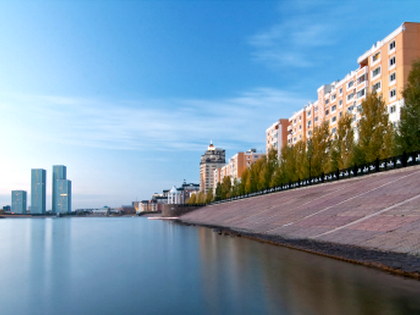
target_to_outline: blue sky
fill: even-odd
[[[250,148],[265,149],[265,129],[278,118],[289,117],[309,101],[314,100],[318,86],[344,77],[348,72],[357,68],[357,57],[406,21],[420,22],[420,1],[252,1],[240,0],[131,1],[0,1],[0,205],[10,204],[10,191],[16,189],[30,190],[30,168],[46,168],[48,178],[48,195],[51,191],[52,164],[63,164],[68,166],[68,176],[73,182],[73,208],[128,204],[132,201],[150,198],[151,194],[181,183],[185,179],[189,182],[199,182],[199,159],[210,140],[227,151],[227,157]]]

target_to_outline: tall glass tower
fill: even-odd
[[[58,206],[59,193],[58,188],[58,181],[62,180],[66,180],[66,166],[62,165],[54,165],[53,167],[52,182],[52,212],[57,214]]]
[[[70,213],[71,211],[71,201],[72,197],[71,186],[71,181],[66,179],[61,179],[56,181],[57,198],[56,199],[56,213]]]
[[[46,170],[42,169],[32,169],[31,172],[31,214],[46,214]]]
[[[12,191],[12,204],[11,211],[20,214],[26,214],[27,204],[27,192],[22,190],[16,190]]]

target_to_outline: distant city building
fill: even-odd
[[[52,190],[52,209],[53,213],[71,213],[72,195],[72,185],[71,181],[67,179],[67,170],[66,166],[62,165],[53,165]]]
[[[157,212],[162,211],[163,205],[168,204],[183,204],[187,203],[191,196],[199,192],[200,188],[199,184],[192,183],[188,183],[184,180],[182,186],[178,188],[174,185],[171,189],[166,189],[161,192],[163,193],[154,193],[150,200],[145,200],[133,202],[133,205],[137,213],[146,212]]]
[[[167,197],[163,198],[165,199],[160,199],[142,200],[140,203],[140,211],[137,212],[156,212],[161,211],[161,205],[163,204],[167,204]]]
[[[186,183],[185,179],[184,182],[182,185],[181,189],[182,203],[188,203],[188,202],[192,195],[198,193],[200,190],[200,186],[199,184],[191,183]]]
[[[59,179],[55,181],[56,185],[56,204],[54,213],[70,213],[71,211],[71,204],[72,196],[71,181],[66,179]]]
[[[277,156],[280,157],[281,151],[286,144],[287,146],[287,140],[289,121],[288,119],[279,119],[266,130],[266,155],[270,151],[268,150],[273,149],[277,151]]]
[[[257,153],[255,149],[251,149],[245,152],[239,152],[230,158],[229,163],[221,167],[214,170],[214,174],[213,179],[214,181],[213,186],[215,191],[217,184],[222,182],[225,177],[230,177],[233,184],[236,180],[240,180],[244,171],[248,168],[259,159],[266,155],[263,153]]]
[[[174,186],[169,190],[168,197],[168,204],[180,204],[181,202],[181,194],[180,190],[179,190]]]
[[[46,214],[46,170],[42,169],[32,169],[31,172],[31,209],[30,207],[31,214]]]
[[[163,193],[154,193],[152,196],[150,200],[143,200],[139,202],[138,209],[136,209],[137,214],[138,213],[145,212],[157,212],[162,211],[162,205],[167,204],[168,204],[168,199],[169,191],[171,190],[163,190]]]
[[[200,191],[206,193],[213,190],[214,180],[214,170],[221,167],[225,164],[225,149],[216,148],[211,142],[206,152],[201,156],[200,167]]]
[[[18,214],[26,214],[27,204],[27,192],[22,190],[13,190],[12,193],[12,202],[11,211]]]
[[[136,211],[134,206],[132,205],[122,205],[121,207],[117,209],[119,213],[119,214],[128,215],[132,214],[130,215],[136,214]]]
[[[132,203],[132,207],[135,209],[136,213],[140,212],[141,210],[141,201],[133,201]]]
[[[57,211],[59,207],[58,205],[59,199],[58,182],[60,180],[66,180],[67,178],[67,171],[66,166],[62,165],[54,165],[53,167],[52,182],[52,211],[53,213],[57,213],[60,211]]]

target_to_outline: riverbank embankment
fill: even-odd
[[[184,223],[202,225],[218,229],[222,233],[245,236],[251,238],[361,264],[375,267],[396,273],[420,279],[420,165],[406,168],[335,182],[253,197],[220,204],[210,205],[181,216],[180,221]]]

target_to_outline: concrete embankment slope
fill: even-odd
[[[220,227],[299,248],[322,252],[318,247],[328,247],[324,253],[350,260],[360,261],[361,250],[367,250],[362,256],[387,254],[384,261],[372,261],[373,264],[387,265],[390,269],[399,269],[420,274],[420,165],[336,182],[265,195],[214,205],[207,206],[182,216],[181,222]],[[356,248],[356,252],[346,257],[345,252],[352,252]]]

